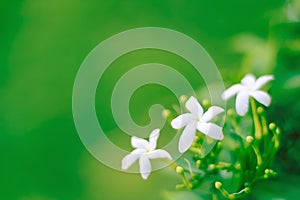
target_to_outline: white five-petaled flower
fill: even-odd
[[[236,109],[237,113],[241,116],[243,116],[248,112],[249,102],[249,98],[252,97],[258,101],[260,103],[266,106],[270,106],[271,98],[269,94],[265,92],[260,90],[261,87],[268,82],[274,79],[275,78],[271,75],[265,75],[260,77],[256,80],[255,76],[251,74],[248,74],[242,79],[240,84],[236,84],[227,89],[222,95],[222,99],[226,100],[233,96],[237,93],[236,102]]]
[[[186,103],[185,106],[190,113],[186,113],[181,115],[172,120],[171,125],[174,129],[179,129],[185,127],[179,140],[179,144],[178,148],[181,153],[187,151],[192,144],[194,140],[196,134],[196,130],[198,130],[202,133],[214,139],[220,140],[223,139],[222,127],[210,122],[209,121],[217,115],[225,111],[224,109],[217,106],[211,106],[204,114],[203,109],[196,99],[195,97],[191,96]]]
[[[131,145],[136,149],[122,159],[122,169],[127,169],[139,158],[140,172],[143,179],[147,179],[149,175],[151,172],[151,168],[150,159],[162,158],[166,158],[170,160],[172,160],[172,158],[168,152],[164,150],[160,149],[156,149],[157,141],[159,134],[160,130],[159,129],[155,129],[150,135],[149,139],[149,143],[148,141],[144,139],[138,138],[134,136],[131,139]]]

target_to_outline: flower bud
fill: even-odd
[[[250,144],[254,141],[254,138],[251,136],[247,136],[246,138],[246,142]]]
[[[244,187],[249,187],[250,185],[250,183],[249,182],[245,182]]]
[[[169,117],[171,113],[170,110],[166,109],[165,108],[162,112],[162,116],[166,119]]]
[[[275,123],[270,123],[269,125],[269,129],[272,131],[274,131],[276,127]]]
[[[201,160],[197,160],[196,163],[197,168],[200,168],[201,164]]]
[[[208,167],[208,169],[212,171],[216,169],[216,165],[214,164],[210,164]]]
[[[185,103],[187,100],[187,96],[186,95],[182,95],[179,97],[179,101],[182,103]]]
[[[228,117],[229,116],[233,116],[234,114],[234,113],[233,109],[228,109],[227,112]]]
[[[176,173],[181,174],[185,173],[184,172],[184,170],[181,166],[177,166],[176,169]]]
[[[280,130],[277,126],[276,130],[276,134],[280,134]]]
[[[203,107],[205,108],[209,108],[210,106],[210,102],[206,99],[205,98],[202,102]]]
[[[250,194],[251,193],[251,189],[248,187],[247,186],[244,190],[246,194]]]
[[[235,168],[236,170],[240,170],[241,169],[241,165],[242,164],[239,163],[235,164]]]
[[[196,143],[201,139],[200,136],[196,135],[194,139],[194,143]]]
[[[222,148],[222,142],[220,140],[217,144],[217,148],[219,149]]]
[[[263,106],[262,108],[261,106],[257,108],[257,112],[259,115],[263,114],[264,111]]]
[[[220,189],[222,187],[222,183],[220,182],[215,182],[215,187],[216,189]]]

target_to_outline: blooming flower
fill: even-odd
[[[186,113],[179,116],[172,120],[171,125],[174,129],[179,129],[185,127],[181,136],[180,135],[178,150],[182,153],[188,150],[188,148],[192,145],[194,138],[196,134],[196,130],[198,130],[204,134],[214,139],[220,140],[223,139],[222,127],[215,124],[208,122],[213,118],[220,113],[221,113],[225,110],[217,106],[211,106],[203,115],[203,109],[196,99],[195,97],[191,96],[186,103],[185,106],[190,113]]]
[[[222,97],[225,101],[236,94],[237,94],[236,101],[236,109],[237,113],[241,116],[243,116],[248,112],[249,102],[249,98],[252,97],[258,101],[260,103],[266,106],[269,106],[271,101],[271,97],[265,92],[260,90],[261,87],[268,82],[274,79],[275,78],[271,75],[265,75],[260,77],[256,80],[255,76],[251,74],[248,74],[242,79],[240,84],[236,84],[232,86],[223,93]]]
[[[139,158],[140,172],[143,179],[147,179],[149,175],[151,172],[151,168],[150,159],[162,158],[166,158],[170,160],[172,160],[172,158],[168,152],[164,150],[160,149],[156,150],[157,138],[158,140],[160,130],[159,129],[155,129],[150,135],[149,139],[149,143],[148,141],[144,139],[138,138],[134,136],[131,139],[131,145],[136,149],[122,159],[122,169],[127,169]]]

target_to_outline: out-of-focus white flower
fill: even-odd
[[[151,172],[151,168],[150,159],[162,158],[166,158],[170,160],[172,160],[172,158],[168,152],[164,150],[160,149],[156,150],[157,140],[158,139],[160,130],[159,129],[155,129],[150,135],[149,139],[149,143],[148,141],[144,139],[138,138],[134,136],[131,139],[131,145],[136,149],[122,159],[122,169],[127,169],[139,158],[140,172],[143,179],[147,179],[149,175]]]
[[[236,109],[237,113],[241,116],[243,116],[248,112],[249,102],[249,98],[252,97],[258,101],[260,103],[266,106],[270,106],[271,98],[269,94],[265,92],[260,90],[261,87],[268,82],[274,79],[275,78],[271,75],[265,75],[260,77],[256,80],[255,76],[251,74],[247,74],[241,81],[241,83],[237,84],[234,85],[229,88],[222,94],[222,97],[225,101],[236,94],[237,94],[236,101]]]
[[[203,109],[196,99],[195,97],[191,96],[186,103],[185,106],[190,113],[186,113],[179,116],[172,120],[171,125],[174,129],[179,129],[185,127],[181,136],[180,135],[178,150],[182,153],[188,150],[192,144],[197,130],[206,135],[214,139],[221,140],[224,136],[223,137],[222,127],[210,122],[209,121],[213,118],[220,113],[224,112],[224,109],[217,106],[213,106],[208,109],[207,112],[203,113]]]

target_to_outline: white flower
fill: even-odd
[[[236,94],[237,94],[236,101],[236,109],[237,113],[241,116],[243,116],[248,112],[249,102],[249,98],[252,97],[258,101],[260,103],[266,106],[269,106],[271,101],[271,97],[266,92],[259,90],[263,85],[275,78],[271,75],[266,75],[259,77],[256,81],[256,79],[253,74],[248,74],[242,79],[240,84],[236,84],[232,86],[223,93],[222,97],[225,101]]]
[[[215,124],[208,122],[213,118],[220,113],[221,113],[225,110],[217,106],[213,106],[208,109],[206,113],[203,114],[203,109],[196,99],[195,97],[191,96],[186,103],[185,106],[190,113],[186,113],[179,116],[172,120],[171,125],[174,129],[179,129],[185,126],[182,135],[180,136],[178,149],[182,153],[188,150],[188,148],[193,144],[194,138],[196,134],[196,130],[198,130],[204,134],[214,139],[220,140],[223,139],[222,127]]]
[[[143,179],[147,179],[151,171],[151,167],[150,160],[148,159],[164,158],[168,158],[166,159],[172,160],[172,158],[168,152],[164,150],[160,149],[156,150],[157,138],[158,140],[160,130],[159,129],[155,129],[150,135],[149,139],[149,143],[148,141],[144,139],[138,138],[134,136],[131,139],[131,145],[136,149],[122,159],[122,169],[127,169],[139,158],[140,172]]]

